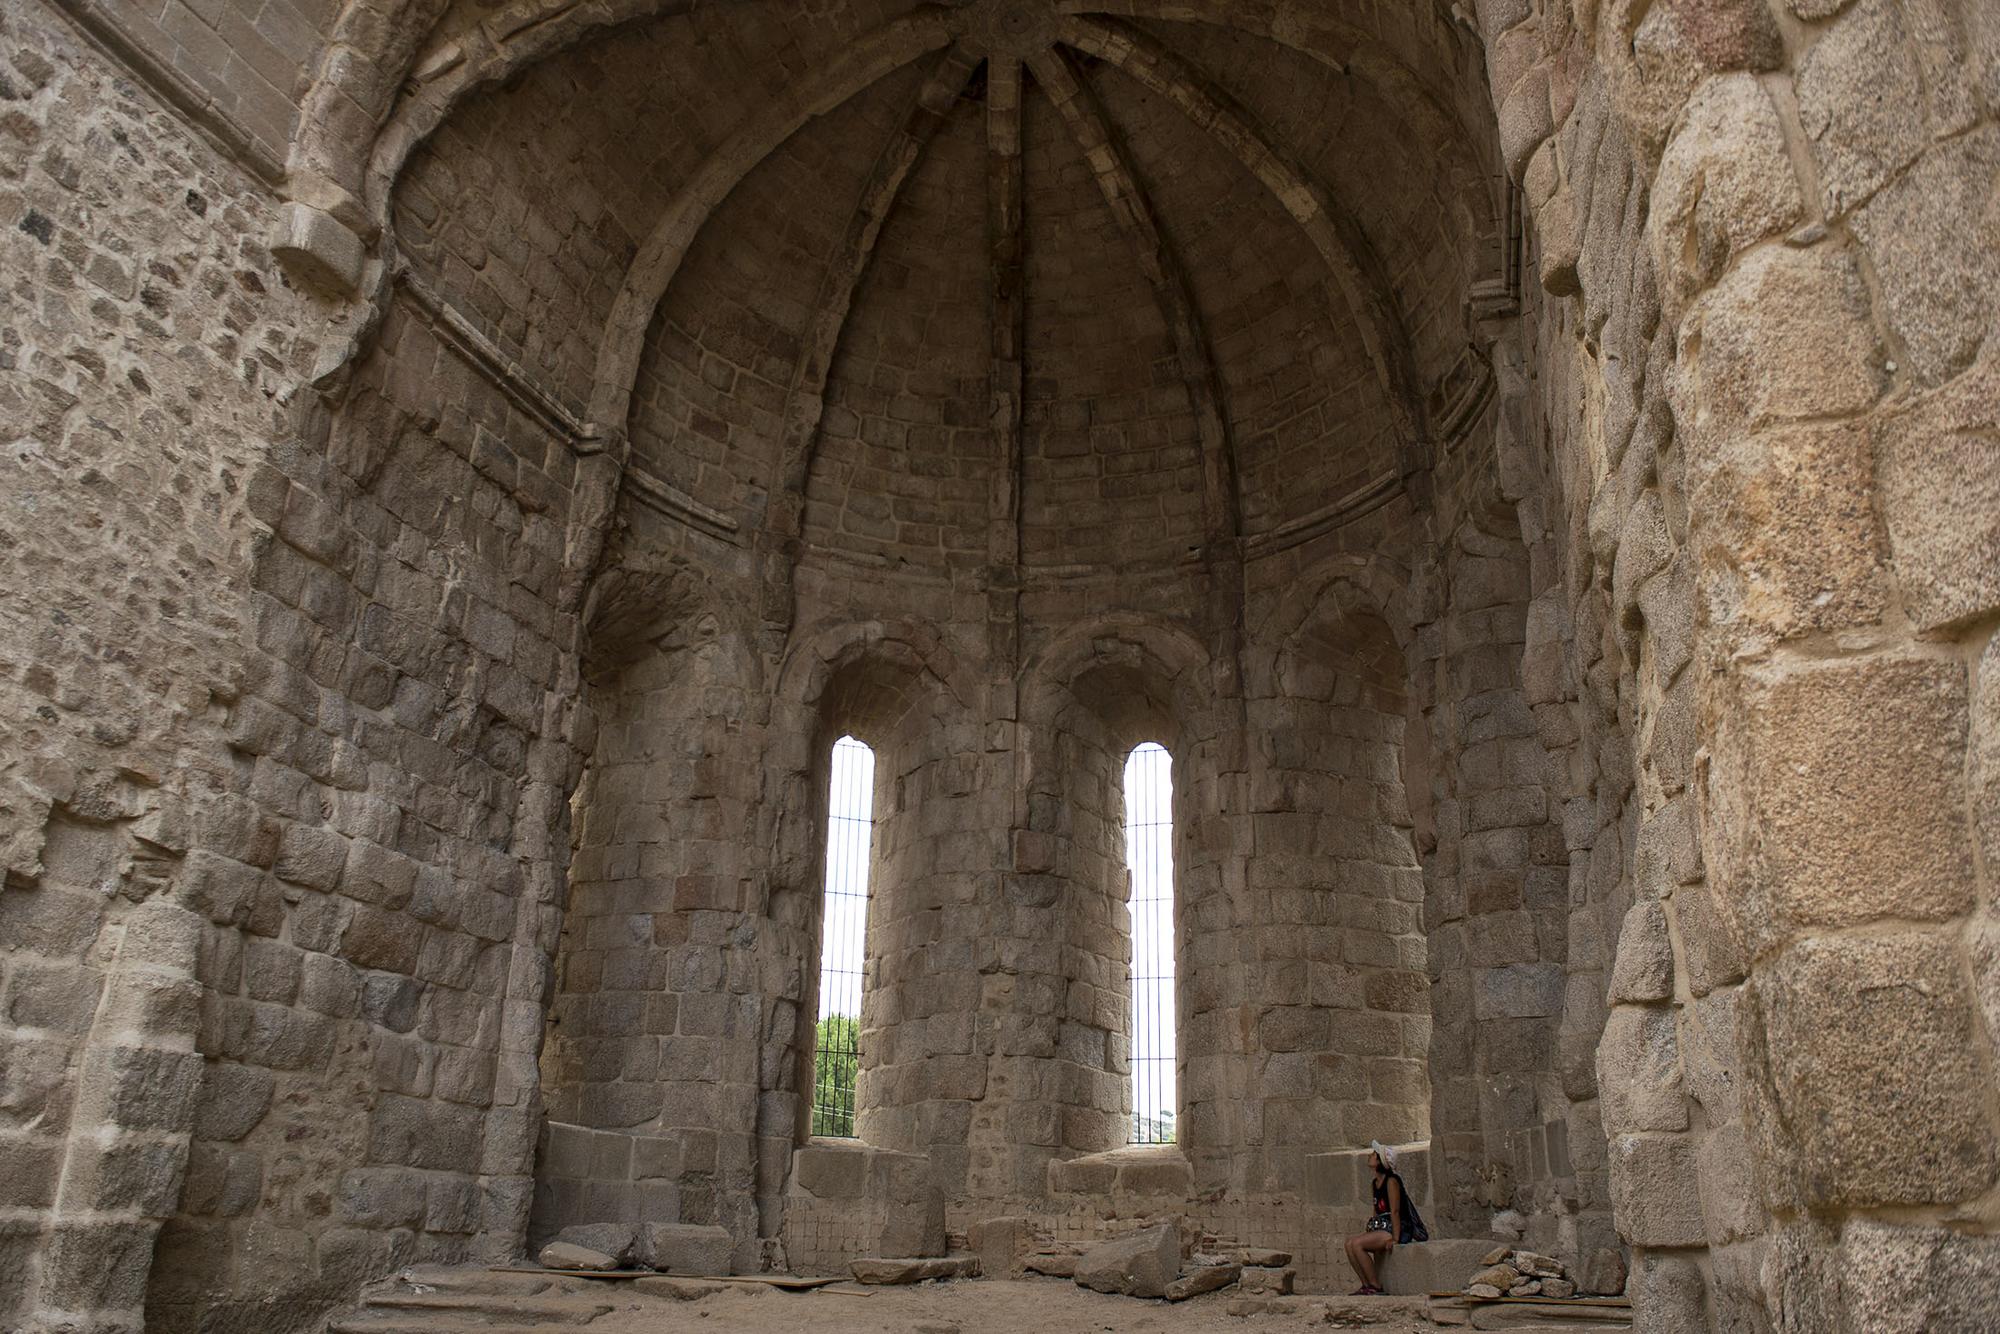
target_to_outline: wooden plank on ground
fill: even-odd
[[[611,1280],[627,1280],[650,1277],[675,1277],[691,1281],[763,1285],[789,1291],[807,1291],[849,1281],[837,1276],[810,1277],[787,1275],[663,1275],[658,1271],[647,1269],[608,1270],[553,1269],[529,1265],[497,1265],[489,1267],[489,1272],[533,1274]]]

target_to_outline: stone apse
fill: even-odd
[[[1362,1202],[1352,1154],[1373,1137],[1411,1145],[1434,1233],[1481,1238],[1498,1223],[1575,1265],[1620,1249],[1647,1330],[1980,1329],[1999,1297],[2000,357],[2000,12],[1980,0],[706,0],[22,0],[0,15],[0,1006],[0,1325],[43,1330],[304,1329],[404,1263],[506,1259],[564,1224],[652,1219],[726,1228],[739,1271],[933,1251],[1001,1216],[1071,1239],[1172,1212],[1299,1256],[1307,1281],[1329,1286]],[[1133,1148],[1123,763],[1146,741],[1171,756],[1176,1143]],[[855,1137],[810,1135],[830,746],[852,734],[876,754]]]

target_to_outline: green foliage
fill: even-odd
[[[853,1016],[829,1015],[818,1022],[814,1074],[812,1135],[850,1137],[855,1134],[855,1092],[858,1069],[858,1020]]]

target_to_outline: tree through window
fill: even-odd
[[[1130,753],[1124,772],[1126,853],[1130,884],[1132,1035],[1132,1143],[1171,1143],[1176,1140],[1175,1021],[1171,755],[1161,744],[1145,743]]]
[[[813,1093],[812,1134],[848,1138],[856,1134],[856,1095],[870,858],[874,757],[871,748],[851,736],[843,736],[832,750],[821,936],[822,940]]]

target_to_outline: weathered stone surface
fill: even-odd
[[[1709,601],[1746,632],[1785,636],[1877,620],[1888,605],[1883,536],[1872,498],[1874,486],[1867,431],[1856,423],[1813,423],[1743,434],[1719,432],[1694,436],[1688,466],[1689,484],[1702,512],[1696,539],[1704,558],[1703,581]]]
[[[537,1257],[540,1264],[549,1269],[606,1271],[617,1269],[620,1263],[614,1256],[583,1247],[559,1242],[552,1242],[542,1248]]]
[[[1142,1297],[1162,1297],[1178,1273],[1181,1256],[1178,1230],[1170,1224],[1161,1224],[1094,1245],[1079,1256],[1073,1276],[1077,1283],[1097,1291]]]
[[[1885,415],[1874,429],[1875,471],[1895,575],[1913,619],[1927,630],[1990,613],[2000,605],[2000,517],[2000,446],[1993,437],[2000,410],[1994,406],[2000,390],[2000,352],[1994,352],[1948,386],[1921,396],[1905,410]]]
[[[1234,1252],[1235,1261],[1244,1266],[1280,1268],[1290,1265],[1293,1260],[1293,1255],[1286,1251],[1256,1247],[1241,1247]]]
[[[1673,900],[1673,912],[1683,946],[1689,989],[1697,997],[1741,980],[1744,975],[1742,960],[1729,926],[1715,909],[1710,892],[1706,886],[1692,886],[1676,891]]]
[[[1919,154],[1927,140],[1923,99],[1916,96],[1894,98],[1871,95],[1871,91],[1892,85],[1914,89],[1920,83],[1916,54],[1903,23],[1901,7],[1883,0],[1866,0],[1843,13],[1815,45],[1799,69],[1796,83],[1800,117],[1811,143],[1826,208],[1833,216],[1846,212]]]
[[[1647,1329],[1662,1334],[1701,1334],[1710,1328],[1705,1301],[1705,1282],[1699,1269],[1690,1258],[1678,1255],[1646,1254],[1639,1258],[1631,1274],[1629,1289],[1636,1313],[1642,1312]]]
[[[1047,1276],[1069,1278],[1075,1276],[1081,1253],[1064,1251],[1060,1252],[1037,1251],[1024,1257],[1023,1266],[1027,1271]]]
[[[1987,208],[1987,185],[2000,167],[2000,129],[1990,125],[1928,149],[1910,169],[1887,184],[1853,215],[1852,227],[1869,252],[1883,288],[1887,317],[1915,374],[1933,385],[1946,380],[1969,364],[1994,316],[1994,285],[2000,281],[2000,259],[1991,243],[1993,222],[1969,228],[1956,220],[1981,215]],[[1991,474],[1973,465],[1968,478]]]
[[[1022,1254],[1032,1242],[1029,1220],[1021,1215],[977,1220],[967,1228],[968,1247],[980,1259],[980,1272],[985,1277],[1003,1278],[1017,1276],[1022,1270]]]
[[[978,1256],[957,1256],[898,1259],[867,1257],[854,1260],[850,1267],[857,1282],[873,1285],[901,1285],[927,1281],[977,1277],[980,1272]]]
[[[272,253],[302,285],[335,294],[349,293],[359,284],[365,252],[361,238],[330,214],[305,204],[291,203],[280,214],[278,228],[270,242]]]
[[[1811,1206],[1918,1204],[1963,1200],[1986,1190],[2000,1169],[2000,1149],[1987,1116],[1973,1005],[1951,933],[1908,930],[1877,936],[1811,939],[1785,951],[1747,988],[1756,998],[1749,1020],[1752,1066],[1746,1115],[1774,1202],[1797,1202]],[[1881,1066],[1870,1053],[1882,1034],[1894,1034],[1904,1066]],[[1924,1079],[1913,1082],[1896,1069],[1923,1069]]]
[[[1685,1130],[1689,1124],[1674,1013],[1668,1008],[1619,1005],[1610,1012],[1598,1052],[1598,1083],[1601,1094],[1603,1126],[1607,1133]]]
[[[1734,256],[1761,240],[1784,233],[1802,220],[1804,205],[1776,109],[1763,85],[1751,74],[1734,74],[1705,80],[1693,95],[1660,161],[1647,233],[1661,276],[1661,295],[1669,318],[1675,318],[1695,293],[1710,284]]]
[[[1616,1296],[1623,1293],[1626,1285],[1627,1273],[1623,1252],[1617,1248],[1605,1247],[1594,1252],[1584,1269],[1580,1283],[1581,1290],[1587,1294],[1601,1296]]]
[[[1735,794],[1717,803],[1710,831],[1711,865],[1726,869],[1726,893],[1719,890],[1715,902],[1734,898],[1746,936],[1758,949],[1789,928],[1854,925],[1882,917],[1943,920],[1971,906],[1970,847],[1963,794],[1967,726],[1967,685],[1962,665],[1944,661],[1890,658],[1829,664],[1746,685],[1730,720],[1732,741],[1718,752],[1715,765]],[[1874,822],[1873,813],[1894,809],[1900,818],[1885,827]]]
[[[633,1255],[637,1262],[657,1271],[691,1276],[718,1276],[734,1272],[731,1259],[734,1243],[728,1231],[720,1227],[685,1224],[647,1223],[638,1229]]]
[[[1611,983],[1610,999],[1614,1002],[1646,1003],[1670,999],[1673,991],[1674,958],[1665,909],[1657,902],[1641,902],[1629,909],[1620,930]]]
[[[1243,1267],[1237,1280],[1243,1292],[1251,1294],[1285,1295],[1293,1291],[1296,1275],[1291,1267]]]
[[[1679,415],[1695,427],[1689,466],[1711,448],[1708,441],[1728,441],[1744,430],[1854,413],[1869,407],[1880,394],[1884,380],[1878,343],[1870,322],[1866,285],[1852,255],[1835,247],[1820,245],[1802,249],[1771,245],[1750,251],[1691,307],[1679,333],[1682,344],[1698,336],[1702,351],[1698,380],[1685,386],[1695,397]]]
[[[1164,1295],[1169,1301],[1179,1301],[1227,1287],[1238,1281],[1239,1276],[1245,1272],[1240,1265],[1231,1262],[1196,1267],[1174,1279],[1167,1285]],[[1252,1288],[1246,1285],[1245,1291],[1272,1291],[1264,1288]]]
[[[1616,1134],[1611,1137],[1609,1162],[1611,1195],[1619,1231],[1628,1242],[1636,1246],[1675,1247],[1701,1245],[1705,1239],[1692,1141],[1683,1134]]]

